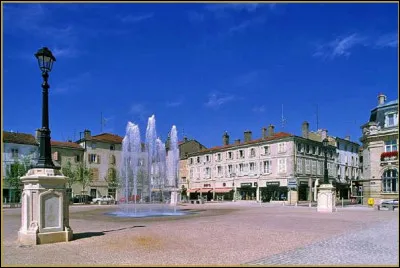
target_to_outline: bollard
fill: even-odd
[[[295,206],[296,208],[298,204],[296,200]]]
[[[342,209],[344,206],[344,200],[342,196]]]
[[[311,202],[309,203],[309,207],[312,207]]]

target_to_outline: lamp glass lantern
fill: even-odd
[[[323,147],[326,148],[328,147],[329,140],[326,138],[325,138],[322,143],[323,143]]]
[[[56,60],[52,53],[47,47],[42,47],[44,48],[39,49],[35,55],[38,61],[39,67],[43,73],[46,73],[51,71],[53,64]]]

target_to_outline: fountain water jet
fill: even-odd
[[[178,194],[179,160],[179,152],[177,131],[176,126],[172,126],[169,138],[170,141],[168,153],[164,143],[157,136],[155,120],[155,116],[153,114],[148,120],[145,137],[145,143],[141,142],[139,126],[129,121],[126,128],[126,134],[122,143],[122,153],[120,169],[120,187],[119,192],[122,197],[119,202],[117,211],[109,214],[116,216],[126,217],[175,216],[187,214],[182,211],[177,211]]]

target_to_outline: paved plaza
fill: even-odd
[[[337,212],[329,214],[317,213],[314,208],[302,207],[288,207],[266,204],[259,204],[244,202],[179,206],[182,209],[195,210],[195,214],[179,217],[147,218],[116,218],[104,214],[116,210],[116,206],[70,206],[70,224],[74,232],[74,240],[67,243],[50,244],[28,247],[22,247],[17,244],[17,233],[20,226],[20,208],[3,209],[2,265],[131,265],[286,265],[290,264],[305,265],[331,264],[342,265],[398,265],[399,261],[399,216],[398,211],[377,211],[363,207],[351,207],[338,208]]]

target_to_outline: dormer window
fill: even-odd
[[[391,112],[393,113],[387,113],[385,116],[385,127],[390,127],[398,125],[398,118],[397,113]]]

